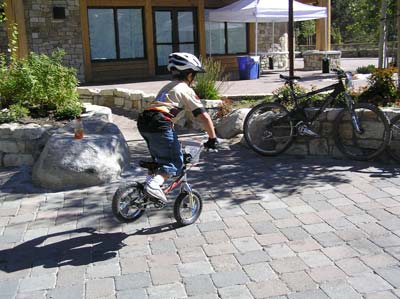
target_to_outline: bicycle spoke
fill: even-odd
[[[262,103],[251,110],[246,118],[244,126],[244,135],[247,142],[252,149],[257,152],[264,155],[275,155],[281,153],[289,147],[293,139],[293,126],[288,116],[289,114],[285,107],[276,103]]]

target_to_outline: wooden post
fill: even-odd
[[[92,69],[90,51],[89,32],[89,28],[87,10],[87,2],[86,0],[82,0],[80,4],[81,27],[82,34],[83,52],[84,72],[85,80],[87,81],[91,81],[92,79]]]
[[[288,19],[289,17],[288,24],[288,31],[289,49],[289,76],[293,77],[294,75],[294,24],[293,5],[293,0],[289,0],[289,8]]]
[[[146,0],[145,5],[145,13],[144,11],[145,19],[145,29],[147,56],[149,75],[151,76],[155,76],[156,72],[155,67],[155,51],[154,47],[153,24],[152,0]]]
[[[197,23],[198,28],[198,32],[199,52],[200,56],[204,57],[205,59],[206,55],[206,38],[205,21],[205,17],[204,0],[198,0],[198,5],[197,9],[198,15],[198,25]]]
[[[20,58],[24,57],[28,55],[28,46],[26,30],[25,17],[25,12],[23,2],[22,0],[5,0],[6,7],[5,8],[5,12],[7,20],[6,25],[7,23],[8,38],[11,39],[12,35],[12,28],[13,24],[17,24],[18,36],[18,57]]]
[[[321,7],[326,7],[327,9],[327,18],[325,19],[318,19],[316,22],[316,49],[321,51],[325,50],[327,51],[331,50],[331,37],[330,39],[331,33],[331,0],[323,0],[319,1]]]

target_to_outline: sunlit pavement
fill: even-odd
[[[200,165],[189,173],[192,184],[203,196],[204,208],[199,221],[192,225],[180,228],[176,227],[171,208],[149,211],[139,221],[129,224],[121,224],[112,219],[110,199],[119,183],[143,178],[144,172],[137,168],[137,161],[147,155],[145,145],[135,129],[135,123],[127,117],[114,115],[115,121],[122,129],[131,148],[132,166],[120,181],[109,185],[61,192],[50,192],[31,185],[29,168],[2,169],[0,173],[1,186],[0,201],[0,298],[252,298],[395,298],[400,296],[400,184],[399,169],[392,165],[337,160],[326,158],[281,157],[269,158],[259,156],[238,143],[215,153],[203,153]]]

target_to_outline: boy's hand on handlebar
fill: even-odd
[[[203,144],[205,148],[206,149],[211,150],[209,149],[216,150],[218,149],[218,143],[219,145],[217,138],[208,138],[208,141]]]

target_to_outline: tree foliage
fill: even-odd
[[[332,23],[332,43],[359,43],[378,42],[379,36],[379,31],[380,11],[381,1],[371,0],[359,0],[355,1],[341,0],[331,1]],[[387,17],[386,22],[387,22],[389,35],[387,40],[394,40],[396,37],[395,27],[396,1],[392,0],[388,1]]]

